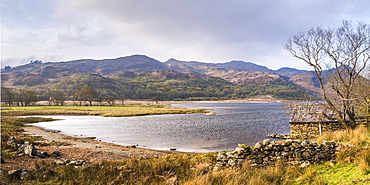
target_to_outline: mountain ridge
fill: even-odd
[[[161,62],[153,58],[144,55],[134,54],[136,55],[125,56],[116,58],[104,59],[98,59],[100,60],[92,59],[79,59],[75,60],[54,62],[38,63],[31,63],[13,67],[10,69],[4,69],[0,70],[4,73],[7,73],[13,71],[31,72],[46,66],[61,67],[75,63],[83,64],[90,63],[90,65],[105,67],[100,64],[105,62],[109,64],[114,65],[112,62],[119,62],[119,64],[133,62],[138,62],[138,65],[142,64],[142,62],[149,62],[157,68],[151,69],[141,69],[142,71],[153,70],[170,70],[164,66],[178,63],[182,63],[187,65],[196,66],[200,66],[223,67],[233,69],[253,71],[257,71],[272,72],[283,75],[289,70],[300,73],[306,72],[309,70],[301,70],[293,68],[287,67],[283,67],[277,70],[272,70],[265,66],[259,65],[252,62],[247,62],[240,60],[232,60],[228,62],[222,63],[210,63],[194,61],[182,61],[172,58],[164,62]],[[95,69],[95,71],[87,71],[93,73],[98,73],[102,71],[102,70]],[[125,70],[136,70],[131,68],[125,68]],[[76,67],[85,67],[80,65],[76,65]],[[106,72],[111,73],[109,70]],[[286,76],[291,76],[290,74]]]
[[[273,87],[280,89],[284,87],[291,90],[295,86],[300,89],[310,91],[318,91],[314,86],[316,83],[314,77],[305,75],[308,71],[285,67],[278,70],[272,70],[264,66],[258,65],[251,62],[246,62],[238,60],[222,63],[208,63],[193,61],[182,61],[174,59],[170,59],[165,62],[161,62],[145,55],[132,55],[130,56],[99,60],[89,59],[82,59],[69,61],[55,62],[32,62],[28,64],[2,70],[1,77],[4,86],[13,87],[32,86],[41,86],[45,84],[53,84],[63,79],[73,78],[90,74],[96,74],[109,77],[110,76],[119,79],[126,79],[126,83],[128,79],[133,79],[144,80],[136,75],[140,74],[146,76],[151,76],[157,79],[155,81],[166,78],[171,81],[176,81],[189,79],[197,80],[204,84],[207,80],[208,76],[217,79],[209,79],[213,84],[223,83],[227,86],[223,81],[216,82],[218,77],[219,78],[235,85],[240,86],[253,95],[253,92],[249,92],[244,86],[249,86],[256,91],[261,91],[255,95],[262,94],[274,93],[271,90],[264,92],[260,90]],[[259,85],[262,89],[258,90]],[[192,84],[194,83],[187,82],[186,83]],[[307,83],[302,83],[308,81]]]

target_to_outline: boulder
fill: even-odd
[[[36,149],[34,145],[32,144],[28,145],[26,145],[24,149],[24,154],[31,156],[34,156],[36,153]]]

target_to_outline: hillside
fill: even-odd
[[[102,97],[111,95],[117,99],[123,96],[132,99],[184,100],[221,99],[231,99],[252,97],[258,95],[270,95],[274,97],[286,99],[301,99],[309,94],[313,95],[312,88],[309,84],[315,84],[314,78],[307,78],[299,77],[304,71],[289,68],[278,70],[279,74],[272,70],[249,62],[237,61],[233,61],[225,63],[205,63],[193,61],[179,61],[172,58],[164,63],[143,55],[134,55],[113,59],[95,60],[89,59],[61,62],[34,62],[25,65],[3,70],[1,76],[3,87],[21,88],[25,86],[37,92],[39,99],[44,100],[48,99],[47,89],[53,89],[62,90],[69,97],[73,96],[74,92],[83,85],[88,85],[96,89]],[[302,83],[304,80],[307,84]],[[295,76],[291,75],[299,74]]]
[[[66,71],[73,73],[81,73],[88,74],[86,73],[105,74],[109,74],[118,72],[123,71],[131,71],[138,72],[147,71],[164,70],[168,70],[165,64],[154,59],[148,57],[144,55],[133,55],[131,56],[122,57],[114,59],[105,59],[101,60],[85,59],[62,62],[33,63],[15,67],[11,69],[7,70],[3,70],[2,73],[15,73],[13,72],[31,73],[37,71],[49,66]]]

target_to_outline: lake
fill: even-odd
[[[253,145],[257,142],[267,138],[266,135],[274,133],[285,134],[289,134],[289,118],[282,109],[280,103],[177,103],[170,105],[174,107],[191,108],[205,108],[216,112],[216,115],[211,116],[203,114],[183,114],[155,115],[135,117],[110,117],[88,116],[41,116],[44,117],[51,117],[55,119],[64,119],[59,121],[35,123],[31,125],[47,129],[60,130],[62,134],[73,136],[95,137],[102,141],[125,145],[137,144],[139,147],[163,150],[175,148],[179,151],[192,152],[204,152],[228,150],[234,149],[239,144],[244,144]]]

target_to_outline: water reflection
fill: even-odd
[[[252,145],[256,142],[264,139],[270,133],[289,134],[289,118],[281,111],[279,103],[187,103],[185,104],[173,104],[174,107],[199,108],[213,109],[217,114],[213,116],[209,116],[202,114],[189,114],[161,115],[134,117],[107,117],[85,116],[45,116],[63,120],[51,122],[36,123],[32,125],[49,129],[61,130],[61,134],[72,135],[94,136],[103,141],[126,145],[131,144],[137,144],[141,147],[146,147],[156,149],[167,150],[171,148],[175,148],[180,151],[195,152],[203,152],[229,150],[234,148],[241,143]]]

